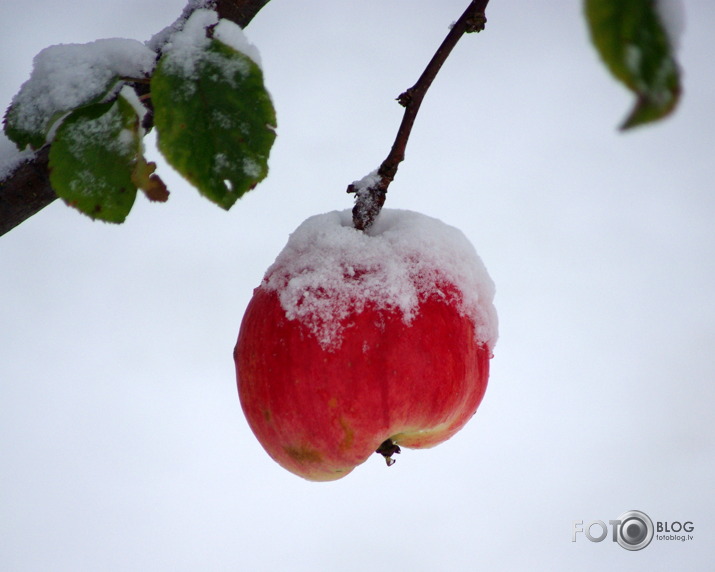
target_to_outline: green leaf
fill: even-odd
[[[262,71],[254,61],[244,54],[215,39],[206,41],[190,62],[184,61],[170,51],[161,58],[151,83],[151,95],[154,108],[154,120],[158,135],[158,147],[170,164],[212,201],[228,210],[246,191],[251,189],[267,175],[269,153],[275,139],[276,116],[270,97],[264,85]]]
[[[62,119],[71,109],[61,106],[53,110],[46,109],[37,103],[39,99],[32,92],[27,96],[22,88],[6,112],[4,119],[4,132],[21,149],[29,145],[34,149],[38,149],[44,145],[50,132],[58,120]],[[106,99],[110,93],[116,89],[120,78],[111,76],[100,90],[96,88],[79,99],[75,108],[79,108],[97,103]]]
[[[124,221],[135,200],[137,188],[133,176],[141,149],[141,140],[139,134],[139,121],[136,111],[124,97],[120,96],[113,102],[93,104],[74,111],[64,120],[58,129],[50,150],[50,183],[57,194],[68,204],[94,219],[117,223]]]
[[[678,102],[681,90],[678,65],[673,54],[673,49],[660,17],[655,0],[585,0],[585,10],[592,40],[604,62],[613,75],[635,94],[636,100],[634,107],[622,125],[622,130],[663,118],[670,114]]]
[[[121,87],[129,78],[146,79],[154,68],[157,54],[146,45],[135,40],[112,38],[99,40],[83,44],[63,44],[50,46],[40,51],[33,59],[33,68],[29,78],[19,89],[5,115],[4,124],[6,135],[21,148],[29,145],[34,148],[41,147],[52,133],[60,120],[73,110],[104,101],[114,100]]]

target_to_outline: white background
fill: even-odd
[[[486,32],[463,38],[426,98],[387,205],[421,211],[462,229],[474,243],[497,285],[501,336],[495,350],[489,389],[477,415],[456,437],[433,450],[405,451],[390,470],[377,455],[340,482],[307,483],[279,467],[261,449],[242,417],[235,386],[232,350],[248,297],[295,227],[309,215],[352,206],[345,187],[380,164],[391,144],[402,114],[394,98],[414,82],[467,0],[369,0],[338,2],[273,0],[246,30],[262,54],[266,79],[278,111],[279,127],[269,178],[227,213],[203,199],[165,165],[159,167],[173,194],[166,205],[150,204],[141,196],[122,227],[93,222],[58,201],[0,239],[0,569],[10,571],[228,571],[709,570],[715,558],[714,432],[715,372],[715,83],[712,58],[715,4],[685,1],[687,21],[679,55],[684,69],[684,98],[674,118],[624,135],[615,129],[630,108],[631,96],[610,78],[589,43],[579,1],[491,2]],[[0,101],[4,108],[30,72],[32,57],[46,45],[121,36],[144,40],[176,19],[185,0],[107,2],[27,0],[0,4]],[[613,520],[628,509],[643,510],[656,521],[693,521],[693,541],[656,541],[638,553],[572,536],[573,520]]]

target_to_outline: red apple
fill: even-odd
[[[422,214],[384,209],[375,224],[365,234],[352,228],[349,210],[311,217],[298,228],[253,295],[244,316],[234,354],[240,400],[249,425],[269,455],[288,470],[309,480],[324,481],[342,478],[378,449],[387,459],[401,447],[428,448],[452,437],[473,416],[486,390],[491,355],[496,336],[496,315],[492,304],[493,285],[473,247],[460,231]]]

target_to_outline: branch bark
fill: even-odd
[[[0,184],[0,237],[53,202],[57,197],[50,184],[49,175],[49,154],[50,144],[42,148],[30,159],[18,165]],[[213,0],[207,3],[191,2],[184,11],[184,16],[188,17],[192,11],[203,5],[211,5],[217,12],[219,17],[227,19],[244,28],[249,24],[256,15],[270,0]]]
[[[486,22],[485,10],[489,0],[473,0],[451,29],[414,86],[402,93],[396,100],[406,108],[402,121],[390,152],[377,171],[376,176],[370,175],[359,182],[349,185],[347,191],[356,195],[355,205],[353,209],[353,225],[359,230],[365,230],[371,226],[384,204],[388,187],[395,177],[400,163],[404,160],[406,147],[418,112],[425,95],[442,66],[461,37],[466,33],[478,32],[484,29]]]
[[[5,182],[0,183],[0,235],[4,234],[54,201],[57,197],[50,185],[49,178],[49,146],[45,146],[36,153],[32,159],[20,164]]]
[[[255,16],[270,0],[217,0],[215,3],[215,8],[220,18],[223,18],[232,21],[242,28],[246,28]]]

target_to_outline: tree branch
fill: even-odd
[[[53,202],[57,197],[50,184],[49,175],[49,144],[43,147],[30,159],[19,164],[0,184],[0,237]],[[232,21],[244,29],[255,16],[270,0],[214,0],[204,3],[193,0],[184,11],[185,19],[197,8],[208,5],[214,8],[220,17]]]
[[[0,183],[0,235],[4,234],[54,201],[57,197],[50,185],[48,164],[49,160],[49,146],[45,146],[36,153],[33,158],[20,164],[11,174],[5,182]]]
[[[459,19],[453,26],[416,83],[397,98],[398,102],[405,107],[403,118],[391,150],[376,173],[348,186],[347,192],[356,194],[356,201],[353,210],[353,225],[360,230],[365,230],[371,226],[384,204],[388,187],[396,175],[399,164],[405,159],[405,149],[418,112],[425,95],[442,66],[461,37],[466,33],[478,32],[484,29],[486,21],[485,10],[489,0],[473,0]]]
[[[242,28],[246,28],[255,16],[270,0],[215,0],[215,8],[220,18],[226,19],[235,23]]]

